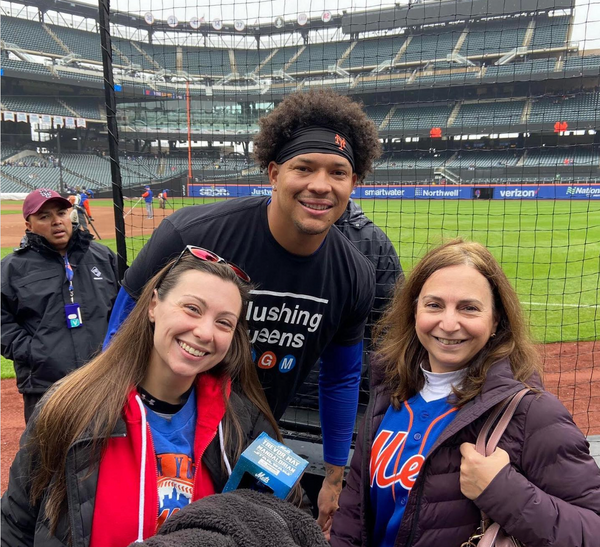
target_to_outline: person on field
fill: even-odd
[[[147,279],[187,245],[197,245],[216,253],[246,270],[257,284],[247,313],[253,355],[265,394],[276,419],[280,418],[313,365],[320,359],[322,363],[320,379],[320,407],[326,477],[319,495],[319,523],[327,532],[341,490],[344,467],[347,461],[356,413],[365,323],[372,308],[375,291],[374,266],[332,225],[343,214],[356,182],[362,181],[381,152],[376,126],[355,102],[330,90],[292,94],[260,121],[260,130],[254,140],[255,157],[260,167],[267,171],[272,190],[272,197],[249,197],[181,209],[164,219],[126,273],[105,344],[127,315]]]
[[[542,387],[540,355],[529,337],[518,297],[494,256],[483,245],[456,239],[430,251],[414,268],[405,284],[399,282],[392,303],[376,329],[376,356],[373,367],[372,400],[360,430],[346,485],[340,498],[340,509],[332,520],[331,547],[371,545],[375,547],[460,547],[491,521],[504,532],[528,547],[590,547],[598,543],[600,528],[600,470],[590,455],[587,441],[559,400]],[[518,394],[516,410],[497,446],[487,457],[479,453],[474,443],[496,407]]]
[[[215,256],[190,247],[156,273],[143,290],[135,309],[108,349],[85,366],[60,381],[41,402],[25,432],[24,442],[11,468],[8,487],[1,504],[3,546],[78,545],[124,547],[153,536],[166,520],[194,501],[222,491],[241,452],[262,432],[281,438],[262,391],[251,358],[245,315],[249,300],[248,277],[235,266],[217,262]]]
[[[144,192],[141,197],[144,198],[147,216],[148,220],[153,218],[153,192],[149,186],[144,186]]]
[[[70,217],[71,203],[52,190],[42,188],[31,192],[24,201],[23,209],[26,231],[20,246],[2,260],[1,277],[1,304],[2,322],[1,345],[2,356],[13,361],[19,390],[23,395],[25,406],[25,422],[29,419],[37,402],[53,383],[87,362],[101,347],[103,337],[119,287],[116,255],[108,248],[92,241],[91,235],[80,230],[74,230]]]
[[[392,243],[383,230],[372,221],[355,201],[350,199],[342,216],[336,221],[335,225],[361,252],[364,256],[370,260],[375,268],[376,281],[375,300],[365,331],[363,362],[361,380],[360,404],[366,406],[368,402],[369,382],[369,366],[372,335],[372,327],[377,321],[389,303],[397,280],[403,276],[402,270],[397,253]],[[318,409],[318,378],[320,365],[318,362],[311,371],[306,381],[299,389],[291,406],[303,408]]]

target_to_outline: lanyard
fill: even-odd
[[[68,260],[66,252],[63,257],[65,268],[65,272],[67,280],[69,284],[69,291],[71,303],[74,303],[73,277],[74,273],[72,268]]]

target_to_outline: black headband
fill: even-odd
[[[352,146],[348,138],[343,134],[327,128],[319,126],[311,126],[298,129],[293,132],[290,138],[283,146],[276,156],[275,161],[278,164],[282,164],[296,156],[309,153],[316,153],[335,154],[345,158],[350,162],[353,172],[355,169],[354,156]]]

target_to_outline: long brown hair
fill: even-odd
[[[541,361],[530,337],[517,294],[497,261],[487,248],[477,242],[467,242],[459,237],[429,251],[413,270],[408,279],[397,284],[392,302],[375,329],[376,349],[379,359],[375,362],[384,369],[385,383],[391,394],[391,402],[395,408],[399,408],[402,402],[417,394],[424,387],[424,378],[419,366],[428,360],[427,352],[418,339],[415,328],[416,305],[423,286],[433,273],[443,268],[459,265],[467,265],[474,268],[486,278],[492,291],[495,317],[498,321],[496,334],[473,359],[469,365],[467,375],[461,386],[454,390],[457,405],[461,406],[481,392],[489,368],[502,358],[509,358],[514,378],[524,383],[535,373],[542,374]]]
[[[228,376],[268,419],[281,440],[280,434],[263,392],[251,357],[247,324],[245,318],[251,286],[241,281],[229,266],[207,262],[185,254],[177,261],[171,261],[147,283],[135,307],[114,337],[106,350],[84,366],[62,379],[47,397],[35,421],[29,443],[34,464],[31,473],[32,484],[30,500],[34,505],[48,488],[45,516],[49,519],[51,531],[55,531],[60,516],[66,509],[66,476],[65,469],[67,453],[72,444],[84,436],[91,438],[92,456],[91,467],[99,462],[99,457],[122,414],[130,390],[141,383],[147,371],[153,346],[154,326],[149,319],[148,311],[155,289],[161,301],[177,284],[182,274],[191,270],[208,273],[235,284],[242,298],[242,309],[230,347],[224,359],[208,373],[215,375]],[[227,400],[226,413],[223,423],[225,441],[232,440],[228,453],[233,462],[237,460],[243,448],[243,433],[238,419]]]

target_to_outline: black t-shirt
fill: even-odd
[[[186,207],[163,220],[126,273],[122,286],[136,299],[146,281],[170,260],[178,255],[186,245],[197,245],[211,250],[245,270],[250,276],[255,289],[247,314],[254,357],[260,379],[276,419],[280,418],[297,389],[329,343],[352,345],[362,341],[365,323],[373,303],[375,287],[375,274],[372,264],[336,229],[331,229],[321,247],[309,257],[293,255],[278,244],[269,230],[267,216],[268,198],[249,197],[207,205]]]

